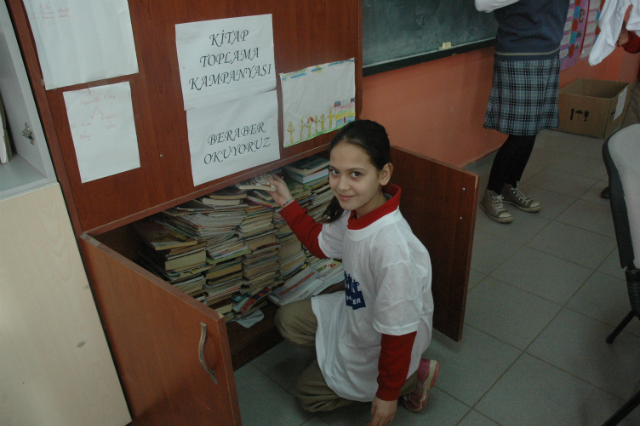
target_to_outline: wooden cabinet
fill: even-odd
[[[265,309],[265,320],[250,329],[227,323],[213,310],[177,290],[134,262],[138,248],[130,223],[160,211],[310,155],[325,151],[333,132],[285,149],[280,145],[280,160],[193,187],[186,120],[182,100],[175,43],[175,25],[188,22],[272,13],[277,73],[286,73],[317,64],[355,58],[357,116],[362,104],[362,35],[361,2],[357,0],[215,0],[143,0],[129,1],[129,5],[140,73],[62,89],[44,90],[35,47],[21,0],[7,0],[16,27],[54,163],[60,181],[116,368],[135,424],[241,424],[233,371],[281,340],[273,326],[274,305]],[[435,327],[455,340],[461,339],[477,197],[477,176],[394,147],[392,154],[395,167],[392,181],[403,188],[401,211],[431,254],[434,273]],[[64,91],[126,81],[131,85],[141,163],[141,168],[83,184],[80,179],[63,98]],[[284,131],[280,122],[280,141]]]
[[[142,424],[159,424],[203,422],[211,412],[221,413],[212,424],[237,424],[239,418],[233,371],[282,340],[272,324],[276,309],[274,304],[264,309],[266,319],[250,329],[244,329],[237,324],[225,325],[224,320],[213,310],[181,292],[135,263],[137,238],[129,225],[104,232],[90,232],[80,237],[81,246],[100,312],[105,323],[113,354],[134,419]],[[395,168],[392,181],[403,188],[400,208],[416,235],[424,242],[430,253],[433,265],[433,288],[435,304],[434,326],[457,340],[461,339],[477,192],[477,176],[394,147],[392,152]],[[207,324],[209,345],[205,345],[206,364],[215,370],[218,383],[213,383],[196,356],[202,323]]]
[[[5,2],[0,2],[0,89],[6,110],[10,133],[16,150],[15,155],[8,163],[0,165],[0,318],[0,425],[104,425],[123,426],[131,420],[122,389],[109,350],[83,266],[63,196],[55,174],[21,54]],[[32,133],[23,132],[27,125]]]

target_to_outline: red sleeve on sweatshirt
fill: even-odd
[[[638,53],[640,50],[640,36],[639,36],[633,31],[628,31],[629,37],[629,38],[628,42],[621,46],[625,49],[624,50],[630,53]]]
[[[322,224],[318,223],[306,213],[306,210],[301,207],[298,202],[294,200],[279,212],[301,242],[309,251],[313,255],[318,258],[324,259],[328,258],[319,246],[319,235],[322,230]]]
[[[407,378],[411,360],[411,356],[414,342],[417,332],[413,332],[408,334],[397,336],[382,334],[381,347],[381,351],[378,368],[379,374],[377,380],[379,386],[376,395],[379,399],[386,401],[392,401],[399,398],[401,389]]]

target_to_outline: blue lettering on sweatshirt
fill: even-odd
[[[360,283],[359,283],[348,274],[345,271],[345,285],[346,305],[351,306],[353,310],[355,310],[366,307],[366,306],[362,291],[359,290]]]

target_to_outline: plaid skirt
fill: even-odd
[[[508,135],[531,136],[536,135],[540,130],[557,128],[559,124],[558,111],[558,96],[560,61],[559,56],[552,59],[538,60],[506,61],[494,60],[494,70],[493,83],[484,124],[484,128],[493,129]]]

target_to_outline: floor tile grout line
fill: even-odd
[[[292,396],[297,402],[297,398],[296,395],[284,387],[273,378],[272,378],[270,374],[263,370],[257,365],[251,365],[258,370],[265,376],[288,394]],[[309,419],[305,420],[308,421]]]
[[[553,364],[548,361],[528,352],[523,352],[527,355],[556,369],[561,371],[566,374],[594,388],[606,393],[611,396],[612,396],[621,400],[621,405],[628,398],[617,395],[597,385],[592,383],[585,379],[578,376],[571,372],[565,370],[560,367]]]
[[[473,405],[470,409],[477,411],[482,414],[482,415],[499,424],[499,422],[480,410],[476,409],[476,407],[485,397],[493,388],[516,363],[520,360],[524,353],[520,348],[520,353],[514,360],[500,375],[493,383],[478,399]]]
[[[612,328],[611,332],[612,331],[613,331],[618,324],[613,325],[605,322],[598,318],[593,317],[567,306],[565,309],[600,323],[601,324]],[[640,335],[627,331],[626,330],[626,326],[625,329],[621,330],[620,334],[624,333],[628,335],[640,338]],[[620,317],[620,321],[622,321],[624,317]],[[638,317],[634,318],[635,319]]]

